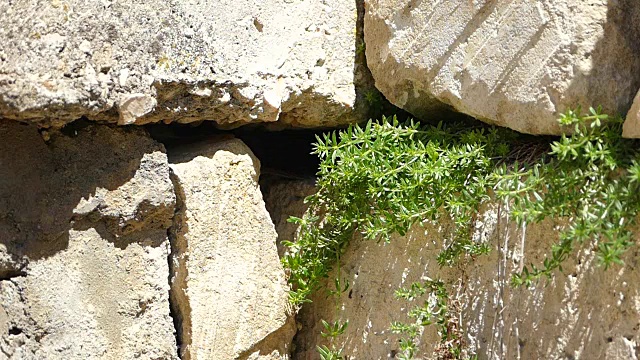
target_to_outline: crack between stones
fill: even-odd
[[[173,320],[176,342],[176,346],[179,358],[185,360],[190,360],[189,346],[191,343],[191,328],[190,315],[191,311],[186,290],[186,280],[188,276],[186,265],[186,244],[183,237],[179,235],[185,226],[187,226],[183,219],[185,215],[184,192],[175,174],[170,169],[170,178],[172,182],[176,200],[175,208],[171,226],[166,230],[170,245],[170,250],[168,258],[168,263],[169,273],[168,277],[169,287],[169,297],[170,315]]]
[[[25,270],[23,266],[19,269],[12,269],[2,272],[0,277],[0,281],[11,281],[15,278],[24,277],[27,275]]]

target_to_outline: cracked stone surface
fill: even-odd
[[[365,105],[355,89],[371,79],[361,57],[356,51],[357,14],[356,1],[226,0],[187,1],[69,0],[31,0],[0,3],[3,25],[0,29],[0,60],[0,117],[36,122],[43,126],[59,126],[83,116],[120,124],[141,124],[160,121],[186,123],[211,119],[226,126],[237,126],[248,123],[265,122],[304,127],[334,126],[365,119]]]
[[[170,165],[178,199],[175,226],[172,230],[172,264],[171,297],[179,322],[179,336],[182,344],[181,359],[192,360],[220,359],[261,360],[289,359],[291,341],[296,329],[288,302],[288,288],[276,246],[276,231],[267,211],[258,184],[260,164],[245,144],[239,140],[228,137],[169,149]]]
[[[0,359],[178,359],[173,324],[169,311],[168,229],[174,213],[175,195],[169,176],[169,166],[163,146],[150,139],[142,129],[113,128],[102,125],[76,126],[65,131],[40,135],[35,126],[0,120],[0,272],[4,280],[0,284]]]
[[[377,87],[391,103],[410,112],[420,118],[437,118],[444,109],[453,109],[487,122],[530,134],[558,134],[560,129],[556,120],[559,114],[578,105],[586,108],[601,105],[607,113],[626,114],[640,85],[640,23],[640,8],[635,0],[555,0],[533,1],[524,0],[504,1],[483,0],[475,1],[429,1],[367,0],[364,22],[367,60]]]

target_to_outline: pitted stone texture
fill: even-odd
[[[169,168],[163,146],[148,137],[142,129],[115,129],[105,126],[90,126],[67,129],[68,136],[61,133],[53,133],[49,141],[45,142],[35,127],[4,120],[0,122],[0,226],[2,253],[7,253],[15,259],[36,258],[49,256],[55,241],[66,235],[73,220],[89,219],[103,221],[113,235],[125,235],[140,229],[168,228],[171,222],[175,200],[172,184],[169,180]],[[0,273],[19,270],[8,265],[0,267]]]
[[[178,207],[172,231],[173,250],[172,259],[173,273],[171,294],[179,324],[179,337],[182,343],[181,357],[188,360],[221,359],[288,359],[291,340],[296,329],[288,305],[288,288],[276,248],[276,233],[265,207],[258,184],[259,163],[245,144],[236,139],[223,138],[215,140],[169,149],[172,177],[178,197]]]
[[[185,123],[210,119],[230,127],[252,122],[277,122],[297,126],[335,126],[364,118],[364,104],[357,105],[355,83],[364,82],[369,74],[363,64],[356,64],[356,30],[357,14],[355,1],[224,0],[182,1],[68,0],[1,2],[0,55],[0,117],[36,121],[44,125],[60,125],[83,116],[125,124],[167,121]]]
[[[0,286],[2,307],[9,315],[5,325],[0,327],[2,335],[1,351],[10,359],[177,359],[177,355],[172,321],[169,315],[168,292],[168,243],[165,230],[158,230],[135,236],[135,240],[125,248],[119,248],[117,242],[105,235],[106,231],[100,227],[83,230],[69,230],[67,247],[44,260],[33,261],[25,269],[26,276],[4,281]]]
[[[408,322],[407,312],[416,304],[395,299],[394,290],[425,278],[442,279],[447,283],[451,298],[459,302],[462,316],[462,333],[470,351],[485,359],[636,359],[638,355],[640,312],[640,290],[636,285],[640,279],[637,252],[631,249],[625,258],[626,266],[606,270],[597,266],[597,259],[590,247],[582,250],[579,257],[572,257],[563,265],[564,274],[559,273],[547,284],[544,280],[530,288],[514,288],[510,286],[510,276],[525,264],[533,263],[539,266],[557,240],[559,223],[548,221],[527,227],[526,232],[508,220],[506,209],[498,210],[497,205],[489,204],[482,211],[475,224],[474,239],[489,242],[492,251],[489,255],[465,260],[453,268],[438,266],[436,259],[453,224],[415,226],[405,237],[394,236],[388,244],[355,238],[341,257],[341,277],[349,282],[350,288],[337,300],[320,291],[314,295],[310,304],[305,304],[297,316],[302,328],[296,334],[294,359],[307,360],[318,359],[316,345],[329,345],[321,335],[323,328],[321,321],[350,320],[346,332],[335,340],[338,345],[344,345],[344,353],[348,359],[384,359],[397,357],[399,352],[398,336],[389,330],[392,321]],[[295,199],[304,183],[298,185],[274,186],[267,191],[271,199],[284,199],[278,212],[300,217],[303,209]],[[440,342],[434,326],[427,326],[419,341],[417,359],[435,359],[434,346]],[[280,237],[293,238],[295,229],[283,228]],[[328,277],[327,287],[333,288],[333,277]]]
[[[0,271],[6,280],[0,283],[0,352],[8,359],[177,359],[173,324],[169,312],[167,258],[169,254],[167,230],[171,223],[175,201],[166,154],[162,146],[153,141],[140,129],[117,129],[96,125],[71,129],[68,134],[54,133],[46,143],[34,126],[3,120],[0,125],[0,253]]]
[[[500,1],[484,0],[428,1],[366,0],[365,35],[367,60],[378,88],[394,104],[421,118],[435,118],[444,109],[454,109],[492,124],[508,127],[521,132],[536,134],[557,134],[561,131],[556,120],[559,114],[578,105],[584,107],[601,105],[609,113],[626,114],[640,85],[640,30],[640,8],[635,0],[588,0]]]

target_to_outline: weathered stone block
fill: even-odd
[[[560,222],[547,221],[522,228],[509,221],[506,208],[499,211],[497,205],[491,203],[483,209],[475,222],[474,240],[488,242],[492,250],[489,255],[466,260],[453,267],[440,267],[435,260],[448,237],[452,223],[415,225],[405,236],[393,236],[389,243],[370,241],[355,237],[341,258],[341,278],[351,285],[337,300],[321,291],[312,296],[312,303],[304,305],[297,318],[302,325],[296,336],[294,359],[309,360],[318,358],[316,345],[327,345],[327,339],[320,335],[324,330],[321,321],[349,320],[346,332],[335,340],[337,347],[344,346],[344,355],[351,359],[384,359],[397,357],[399,353],[399,336],[390,331],[392,321],[410,322],[406,312],[419,303],[395,299],[394,290],[427,279],[442,279],[449,288],[449,312],[457,308],[463,339],[469,351],[487,359],[635,359],[638,355],[640,312],[640,292],[636,285],[640,279],[637,251],[630,250],[625,257],[625,266],[607,270],[597,266],[597,256],[590,246],[581,250],[579,256],[571,256],[563,266],[564,271],[549,281],[542,281],[528,288],[510,286],[510,276],[528,263],[541,264],[557,239]],[[268,190],[266,198],[278,201],[269,205],[276,213],[301,216],[304,211],[300,198],[300,188],[307,194],[311,186],[302,182],[274,185]],[[434,349],[441,342],[433,326],[427,326],[418,340],[418,358],[435,359]],[[281,238],[293,239],[295,229],[282,226]],[[333,278],[329,277],[325,286],[333,288]]]
[[[179,333],[182,359],[200,360],[213,359],[289,359],[290,344],[295,328],[290,314],[285,273],[279,261],[276,245],[276,233],[265,207],[258,184],[259,162],[240,140],[226,138],[170,149],[170,165],[178,199],[178,205],[173,232],[173,255],[172,298],[179,321]]]
[[[601,105],[609,113],[626,114],[640,85],[640,26],[640,8],[634,0],[610,1],[606,0],[482,1],[426,1],[366,0],[365,35],[367,60],[377,87],[391,102],[420,118],[437,118],[443,109],[454,109],[487,122],[530,134],[558,134],[560,129],[556,120],[560,113],[580,105],[584,108]]]
[[[163,147],[148,137],[142,129],[117,129],[99,125],[70,128],[67,134],[53,133],[46,142],[34,126],[10,121],[0,121],[0,272],[4,279],[0,284],[0,352],[8,359],[177,359],[173,322],[169,313],[168,248],[167,228],[171,225],[175,200],[167,159]]]
[[[217,0],[177,2],[120,0],[112,1],[91,0],[0,2],[2,25],[0,32],[0,117],[37,121],[46,125],[59,125],[85,116],[126,124],[139,124],[169,120],[184,123],[210,119],[231,127],[251,122],[277,122],[297,126],[332,126],[364,119],[364,104],[356,104],[356,84],[369,74],[361,62],[356,64],[356,31],[357,13],[355,1]]]

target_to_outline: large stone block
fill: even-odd
[[[178,320],[182,359],[200,360],[213,359],[288,359],[291,341],[295,328],[288,304],[288,288],[276,248],[276,233],[265,207],[258,184],[259,162],[239,139],[222,138],[217,140],[183,146],[169,150],[172,175],[178,198],[178,207],[172,232],[173,250],[172,298]]]
[[[332,126],[364,119],[364,104],[356,104],[356,83],[366,82],[367,71],[362,60],[356,63],[357,10],[355,1],[225,0],[190,1],[127,1],[76,0],[60,1],[30,0],[0,3],[0,44],[0,117],[37,121],[45,125],[58,125],[85,116],[126,124],[140,124],[165,120],[185,123],[203,120],[213,120],[226,125],[235,126],[250,122],[277,122],[297,126]]]
[[[294,359],[309,360],[318,358],[316,346],[329,344],[321,334],[324,329],[321,321],[349,320],[347,331],[334,342],[343,348],[348,359],[379,359],[396,358],[400,352],[398,341],[400,337],[389,330],[393,321],[411,322],[406,315],[416,303],[395,299],[394,293],[397,289],[428,278],[444,280],[450,292],[449,310],[458,309],[462,335],[468,349],[483,359],[636,359],[638,355],[640,312],[640,291],[636,285],[640,279],[637,252],[630,249],[625,258],[625,266],[607,270],[597,266],[596,254],[590,247],[581,250],[579,257],[573,255],[563,266],[565,272],[547,282],[542,281],[528,288],[510,286],[510,276],[530,262],[540,264],[557,239],[560,222],[547,221],[522,228],[509,221],[506,210],[490,204],[483,209],[475,224],[474,239],[489,242],[492,251],[489,255],[467,260],[453,267],[440,267],[436,260],[453,224],[447,222],[437,225],[427,223],[413,228],[404,236],[393,236],[389,243],[370,241],[355,237],[341,258],[341,278],[349,282],[350,288],[337,300],[321,290],[312,297],[312,303],[304,305],[298,315],[301,327],[296,336]],[[267,192],[267,199],[279,199],[271,205],[278,213],[301,216],[304,209],[300,200],[300,188],[309,193],[309,185],[286,183],[272,186]],[[427,326],[418,340],[418,359],[435,359],[434,349],[441,342],[433,326]],[[280,236],[289,239],[294,237],[295,228],[282,227]],[[324,284],[333,290],[333,277]]]
[[[168,228],[171,224],[175,200],[167,159],[162,146],[152,140],[140,129],[116,129],[99,125],[70,128],[66,134],[53,133],[46,142],[34,126],[3,120],[0,125],[0,272],[4,280],[0,283],[0,353],[10,359],[177,359],[173,322],[169,313]]]
[[[578,105],[585,107],[602,105],[607,112],[625,115],[640,85],[640,20],[640,7],[635,0],[555,0],[533,1],[524,0],[504,1],[483,0],[427,1],[366,0],[365,35],[367,60],[377,87],[394,104],[421,118],[437,118],[443,109],[454,109],[490,123],[533,134],[556,134],[561,131],[556,121],[558,114]]]

